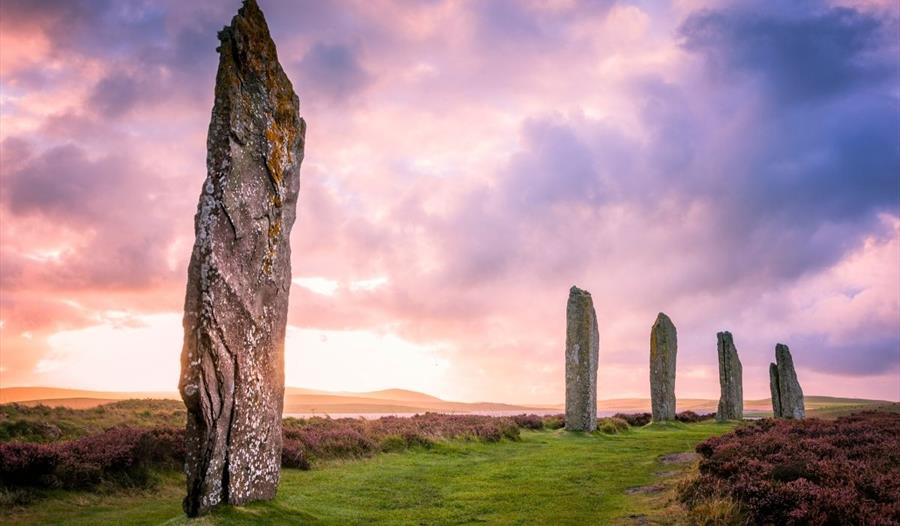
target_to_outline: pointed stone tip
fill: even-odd
[[[665,323],[672,324],[671,318],[663,312],[659,312],[657,316],[656,321],[655,323],[659,324],[660,323]]]
[[[290,99],[294,96],[292,85],[280,65],[276,48],[265,17],[256,0],[245,0],[229,23],[218,34],[220,44],[217,48],[220,58],[220,67],[219,74],[226,78],[217,78],[217,90],[219,84],[237,84],[241,86],[251,84],[258,79],[264,91],[276,94],[276,115],[279,119],[297,111],[296,106]],[[302,122],[298,124],[292,123],[293,127],[303,126]]]
[[[219,40],[223,41],[235,34],[241,33],[245,35],[245,39],[250,41],[259,40],[271,40],[264,14],[255,0],[243,0],[242,6],[238,10],[237,14],[232,19],[230,25],[224,27],[219,33]]]
[[[581,289],[574,285],[572,285],[569,291],[570,296],[571,295],[582,295],[591,296],[590,292],[587,291],[583,289]]]
[[[255,12],[259,12],[261,15],[261,11],[256,0],[243,0],[241,8],[239,10],[239,14],[244,15],[245,13],[250,14],[255,14]]]

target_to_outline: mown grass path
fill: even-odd
[[[658,516],[659,499],[625,492],[632,488],[658,483],[662,472],[669,476],[680,467],[660,464],[659,456],[692,450],[700,440],[732,429],[728,424],[702,423],[640,428],[617,435],[567,433],[563,431],[523,432],[521,441],[492,444],[456,442],[399,453],[383,454],[367,460],[327,463],[311,471],[285,470],[277,499],[240,508],[222,508],[206,518],[190,521],[180,514],[182,488],[179,477],[170,473],[156,491],[127,494],[59,493],[22,511],[0,511],[0,521],[6,524],[229,525],[259,524],[374,525],[438,525],[471,524],[523,525],[540,524],[635,524],[628,516]]]

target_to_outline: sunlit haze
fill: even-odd
[[[744,395],[749,399],[769,397],[768,370],[777,342],[789,344],[805,393],[900,400],[900,4],[895,2],[539,1],[324,1],[259,0],[308,125],[298,213],[291,240],[293,274],[285,355],[286,385],[338,391],[405,388],[452,400],[559,404],[564,398],[565,307],[571,284],[592,292],[600,331],[599,398],[648,397],[649,328],[661,310],[678,326],[678,397],[719,398],[716,331],[731,330],[744,367]],[[239,7],[239,0],[3,1],[0,19],[0,385],[175,391],[178,383],[182,312],[197,200],[206,172],[206,139],[218,57],[216,33]]]

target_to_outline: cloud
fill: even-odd
[[[344,45],[318,42],[309,49],[297,65],[297,69],[299,73],[299,83],[303,88],[303,93],[313,99],[324,97],[336,102],[342,102],[362,92],[373,80],[372,75],[365,70],[352,49]]]
[[[518,206],[531,209],[555,204],[598,203],[603,199],[605,191],[598,169],[600,159],[595,157],[589,146],[564,122],[560,123],[545,119],[533,119],[524,123],[522,130],[523,149],[512,158],[505,174],[507,183],[502,190],[506,198],[516,202]]]
[[[900,114],[889,80],[900,74],[895,58],[899,47],[889,34],[897,22],[897,13],[877,15],[847,8],[812,8],[808,5],[776,9],[752,3],[733,8],[705,11],[689,16],[680,29],[685,49],[705,59],[715,79],[711,85],[699,87],[714,92],[708,111],[727,117],[727,122],[710,121],[727,135],[727,151],[702,153],[715,163],[704,168],[722,172],[714,181],[693,177],[684,178],[685,191],[714,192],[720,203],[721,239],[747,264],[734,263],[741,274],[752,272],[749,265],[774,278],[790,279],[833,265],[872,231],[890,235],[878,219],[880,213],[900,214],[900,130],[896,127]],[[763,98],[753,96],[755,86],[762,86]],[[698,132],[715,140],[714,129]],[[732,110],[743,105],[750,110],[743,113]],[[698,137],[696,126],[685,136]]]
[[[880,52],[886,45],[896,47],[896,18],[885,20],[877,13],[866,13],[846,7],[827,8],[816,3],[788,4],[775,8],[770,4],[760,2],[723,10],[707,10],[690,16],[679,29],[688,50],[703,54],[715,72],[725,78],[743,74],[756,78],[779,100],[792,105],[872,86],[896,78],[897,66],[891,55]]]
[[[94,107],[105,117],[118,117],[133,107],[138,102],[138,89],[136,80],[127,75],[111,74],[102,79],[95,87],[87,102]]]
[[[166,248],[172,241],[172,224],[167,218],[167,212],[179,209],[185,201],[173,196],[171,182],[149,176],[138,161],[123,152],[92,159],[79,146],[68,144],[51,148],[43,152],[28,154],[15,165],[8,166],[4,163],[2,204],[13,223],[10,227],[20,229],[29,221],[39,220],[48,234],[42,241],[57,256],[27,265],[28,270],[48,281],[64,284],[68,288],[103,286],[144,286],[170,277],[172,272],[166,260]],[[19,150],[27,148],[21,140],[7,139],[3,146]],[[17,239],[15,245],[25,244],[29,240]]]
[[[50,38],[57,50],[74,49],[87,54],[126,54],[135,50],[134,45],[143,45],[148,41],[158,41],[165,37],[165,11],[158,3],[144,0],[133,2],[117,2],[109,0],[50,0],[39,2],[31,2],[27,0],[10,0],[5,2],[3,11],[6,29],[24,28],[37,29]]]
[[[900,337],[895,331],[886,330],[878,334],[859,334],[856,340],[845,342],[831,342],[827,336],[820,333],[801,335],[797,336],[795,346],[800,349],[799,356],[803,358],[806,368],[827,373],[860,376],[868,376],[893,372],[900,372],[900,350],[897,345]]]
[[[524,50],[545,53],[557,51],[567,44],[567,32],[577,21],[594,18],[603,18],[617,2],[608,0],[588,1],[555,4],[551,3],[509,0],[497,0],[488,2],[478,2],[468,5],[474,28],[482,43],[490,47],[499,49],[506,53]]]

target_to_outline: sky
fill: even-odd
[[[564,397],[565,306],[570,285],[592,292],[600,331],[598,398],[648,397],[649,332],[658,311],[666,312],[678,327],[677,397],[718,398],[716,331],[731,330],[744,368],[744,395],[749,399],[768,397],[768,369],[777,342],[789,344],[805,393],[900,400],[900,4],[889,1],[767,2],[563,0],[463,0],[337,1],[259,0],[308,126],[297,221],[291,234],[293,274],[286,345],[286,381],[290,386],[349,391],[406,387],[454,400],[560,404]],[[239,0],[3,0],[0,27],[0,386],[53,386],[108,390],[176,390],[187,266],[193,243],[193,218],[205,173],[205,143],[217,63],[217,33],[237,11]]]

